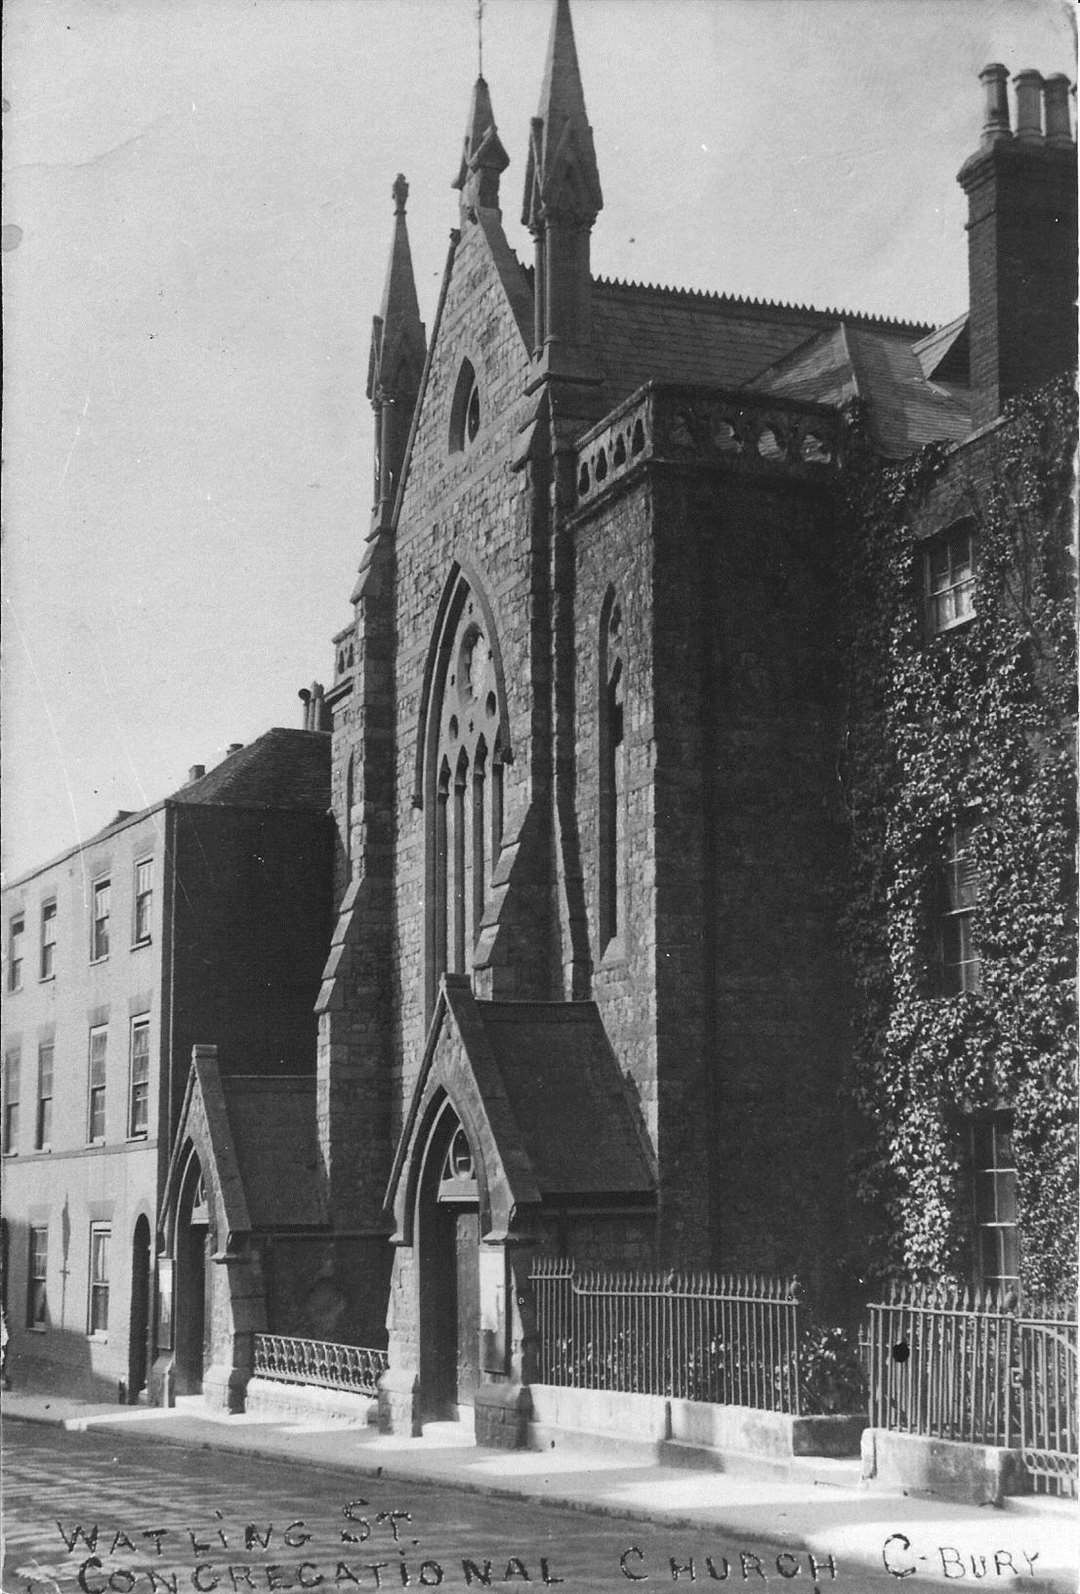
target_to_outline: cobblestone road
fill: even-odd
[[[7,1422],[4,1460],[5,1594],[240,1594],[271,1590],[374,1591],[441,1587],[449,1594],[469,1589],[542,1594],[646,1594],[717,1581],[731,1588],[833,1589],[839,1594],[874,1594],[897,1586],[895,1579],[812,1563],[809,1554],[756,1544],[732,1544],[693,1530],[585,1514],[416,1483],[405,1483],[286,1463]]]

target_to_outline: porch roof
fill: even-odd
[[[476,1002],[476,1009],[493,1053],[539,1189],[547,1196],[651,1193],[655,1186],[644,1136],[633,1111],[627,1088],[595,1003]]]

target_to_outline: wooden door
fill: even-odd
[[[458,1209],[455,1226],[456,1280],[456,1362],[456,1398],[458,1405],[472,1405],[479,1380],[479,1341],[480,1319],[478,1252],[479,1231],[478,1214],[476,1208]]]

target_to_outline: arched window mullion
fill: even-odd
[[[459,761],[453,787],[452,889],[453,933],[452,948],[452,970],[458,974],[466,971],[468,900],[468,874],[469,852],[466,833],[466,816],[468,777],[468,760],[463,750]]]
[[[472,945],[479,936],[483,918],[485,898],[489,880],[489,857],[487,843],[485,806],[486,750],[482,735],[478,741],[473,761],[472,782],[471,841],[473,859],[473,908]]]
[[[435,813],[434,950],[436,978],[446,971],[448,951],[448,810],[450,778],[449,766],[444,759],[440,772]]]

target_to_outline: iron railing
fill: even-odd
[[[1078,1324],[1075,1303],[1026,1302],[1018,1321],[1019,1368],[1013,1379],[1020,1407],[1020,1441],[1024,1463],[1033,1480],[1034,1492],[1078,1496],[1077,1363]]]
[[[257,1333],[254,1345],[254,1375],[258,1377],[374,1396],[377,1391],[378,1378],[388,1365],[387,1353],[382,1350],[294,1337]]]
[[[763,1276],[631,1272],[578,1274],[572,1259],[536,1258],[530,1274],[535,1294],[538,1343],[538,1382],[589,1389],[646,1393],[795,1414],[800,1412],[799,1364],[800,1310],[795,1279]]]
[[[1077,1487],[1077,1424],[1076,1401],[1077,1323],[1075,1307],[1067,1304],[1008,1301],[994,1292],[947,1285],[923,1286],[896,1284],[887,1298],[868,1307],[870,1425],[907,1433],[1021,1449],[1036,1491],[1075,1495]]]

